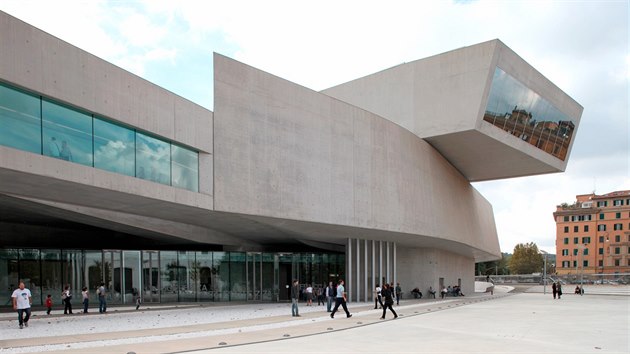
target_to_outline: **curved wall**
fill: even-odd
[[[496,255],[500,254],[491,206],[468,182],[463,176],[426,142],[407,130],[377,115],[219,55],[215,55],[215,102],[214,121],[215,210],[228,212],[397,232],[408,234],[410,244],[417,235],[455,241]]]

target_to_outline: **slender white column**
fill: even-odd
[[[376,283],[375,281],[376,277],[376,266],[375,247],[376,243],[373,239],[371,242],[372,248],[372,258],[371,256],[372,262],[372,287],[373,289]],[[372,301],[374,300],[372,297]]]
[[[346,253],[346,263],[348,268],[347,271],[346,288],[345,286],[348,300],[351,301],[352,295],[352,255],[353,254],[352,249],[352,241],[349,237],[347,240]]]
[[[390,277],[391,273],[390,271],[391,266],[390,259],[390,242],[386,242],[386,278],[388,283],[390,283],[392,281]]]
[[[364,301],[369,301],[369,296],[368,279],[367,275],[368,271],[368,240],[363,240],[364,248],[364,266],[363,279],[365,279],[364,286]]]
[[[379,241],[379,283],[381,283],[383,278],[383,252],[382,254],[383,248],[383,241]]]
[[[395,242],[393,244],[393,281],[396,283],[398,283],[397,272],[397,262],[396,264],[397,258],[397,246]]]

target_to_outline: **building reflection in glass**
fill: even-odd
[[[542,97],[502,70],[498,66],[495,70],[488,102],[484,116],[484,120],[530,144],[560,159],[565,160],[575,127],[574,123],[571,119]]]

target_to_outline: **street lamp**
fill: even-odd
[[[581,262],[580,283],[580,295],[582,296],[584,292],[583,287],[583,279],[584,267],[583,258],[584,250],[587,246],[587,244],[580,244],[578,245],[579,253],[578,258],[579,262]],[[576,276],[577,274],[577,270],[578,266],[576,263]]]

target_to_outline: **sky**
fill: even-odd
[[[493,206],[501,251],[512,253],[516,244],[533,242],[546,252],[555,253],[555,225],[553,214],[558,204],[574,202],[578,194],[603,194],[620,190],[630,190],[629,117],[629,1],[517,1],[373,1],[369,0],[327,1],[247,1],[137,0],[133,1],[63,0],[52,1],[0,0],[0,9],[55,36],[209,109],[213,109],[213,83],[212,52],[219,53],[314,90],[320,90],[397,65],[463,47],[498,38],[580,104],[584,109],[566,171],[562,173],[506,179],[473,184]]]

